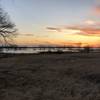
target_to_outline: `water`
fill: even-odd
[[[68,48],[63,49],[63,48],[58,49],[56,48],[50,48],[52,49],[48,48],[43,49],[35,48],[36,49],[31,48],[19,49],[8,49],[4,48],[2,51],[2,53],[9,53],[22,54],[26,54],[31,53],[29,54],[37,53],[35,54],[42,52],[50,52],[48,51],[53,52],[61,51],[64,52],[70,52],[68,51],[74,52],[78,52],[78,50],[77,49],[73,49],[69,50]]]
[[[19,54],[30,54],[28,53],[33,54],[35,54],[43,52],[50,52],[48,51],[53,52],[61,51],[64,52],[79,52],[80,49],[82,49],[82,48],[78,49],[80,48],[42,48],[43,49],[37,48],[21,48],[17,49],[9,48],[11,49],[5,48],[4,47],[1,51],[2,53],[6,53]],[[93,50],[89,52],[100,52],[100,48],[96,49],[98,48],[93,48],[95,49],[91,49]]]

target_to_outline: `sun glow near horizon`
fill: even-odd
[[[66,46],[87,46],[96,47],[100,47],[100,36],[96,35],[88,35],[90,36],[86,35],[83,35],[76,33],[81,31],[74,30],[76,31],[71,30],[73,31],[69,30],[71,31],[67,30],[69,31],[64,32],[66,31],[60,33],[58,32],[50,32],[48,33],[53,35],[47,37],[43,37],[27,36],[23,36],[24,38],[21,37],[21,36],[16,38],[15,40],[16,44],[21,45],[49,45],[47,46],[51,45]],[[71,33],[66,33],[66,32],[70,32]]]

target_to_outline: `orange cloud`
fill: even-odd
[[[100,28],[88,27],[79,27],[75,26],[77,27],[71,26],[73,27],[67,27],[67,29],[78,30],[82,31],[81,32],[81,34],[85,34],[90,35],[88,34],[95,35],[100,35]]]
[[[90,24],[88,25],[74,25],[70,26],[72,25],[68,26],[69,25],[66,26],[54,28],[53,27],[49,28],[47,28],[47,29],[55,31],[56,30],[58,32],[62,32],[60,33],[65,32],[64,30],[68,30],[67,31],[69,30],[73,31],[74,34],[78,34],[76,33],[83,35],[98,35],[99,37],[100,33],[99,23],[97,23],[93,21],[87,21],[86,23]],[[71,32],[70,31],[70,33],[71,33]]]
[[[100,5],[98,5],[93,8],[93,13],[96,15],[100,15]]]

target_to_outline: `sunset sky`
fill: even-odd
[[[14,39],[16,44],[21,45],[65,45],[69,45],[78,46],[76,45],[85,46],[100,46],[100,0],[1,0],[1,4],[3,9],[10,15],[12,21],[15,23],[18,30],[19,35]]]

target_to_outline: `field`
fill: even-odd
[[[0,57],[0,100],[100,100],[100,53],[70,53],[66,54],[44,54],[24,55],[16,55]]]

